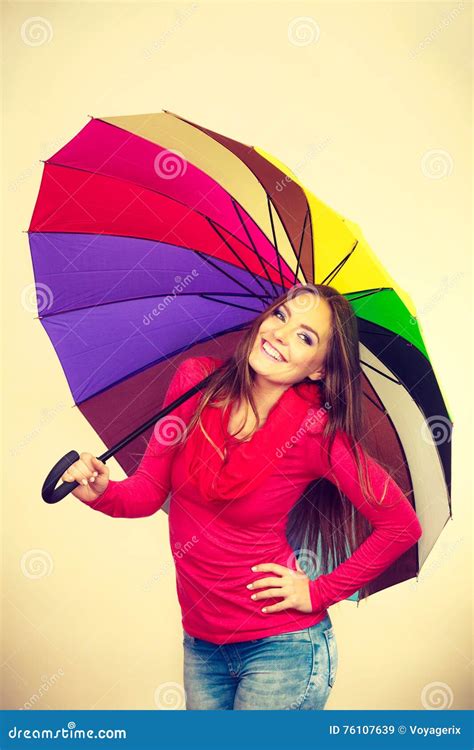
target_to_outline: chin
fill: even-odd
[[[261,375],[270,375],[274,373],[277,369],[272,362],[267,360],[259,351],[253,352],[249,355],[249,364],[255,372]]]
[[[262,356],[258,353],[254,353],[252,352],[249,356],[249,365],[257,374],[264,375],[272,371],[272,363],[264,361]]]

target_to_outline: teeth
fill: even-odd
[[[275,359],[279,361],[283,361],[283,360],[282,356],[266,341],[263,343],[263,347],[266,352]]]

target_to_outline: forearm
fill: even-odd
[[[83,502],[93,509],[112,517],[129,518],[147,517],[158,511],[167,499],[170,490],[165,486],[161,485],[158,481],[150,472],[140,468],[132,476],[120,481],[109,480],[106,490],[92,503]]]
[[[331,573],[320,576],[314,580],[310,581],[310,593],[313,611],[319,611],[347,598],[357,591],[362,586],[375,579],[403,554],[415,544],[421,535],[422,530],[416,515],[406,511],[403,515],[405,520],[385,529],[376,529],[369,536],[354,552],[348,559],[337,566]]]
[[[322,437],[313,446],[316,472],[333,482],[353,505],[357,511],[362,513],[369,521],[374,530],[347,559],[330,572],[310,582],[310,589],[313,611],[324,609],[352,595],[362,586],[375,579],[412,546],[416,543],[422,534],[422,528],[414,509],[398,484],[374,459],[360,452],[361,458],[367,459],[367,466],[370,483],[374,492],[376,502],[369,501],[362,490],[355,464],[345,435],[339,432],[334,443],[332,454],[333,459],[330,464]]]

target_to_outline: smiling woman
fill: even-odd
[[[361,388],[357,328],[350,303],[331,286],[299,287],[279,298],[253,321],[228,362],[209,357],[191,357],[180,364],[165,397],[165,406],[211,373],[208,384],[157,424],[137,472],[122,481],[110,480],[105,465],[86,452],[63,476],[64,481],[87,480],[72,493],[95,510],[116,517],[142,517],[157,512],[171,492],[169,518],[171,550],[183,549],[190,539],[197,540],[183,555],[175,556],[178,596],[182,612],[186,706],[193,709],[323,709],[333,686],[337,667],[337,646],[327,607],[362,589],[415,543],[422,532],[415,510],[388,472],[362,449]],[[317,557],[319,577],[311,578],[301,569],[295,550],[303,548]],[[170,419],[183,425],[182,434],[171,446],[165,436]],[[334,569],[327,573],[329,555]]]

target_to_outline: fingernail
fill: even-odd
[[[256,598],[256,594],[252,594],[251,597],[251,599],[255,600]]]
[[[93,476],[91,477],[90,478],[90,482],[94,482],[95,481],[95,477]]]
[[[248,590],[249,589],[253,588],[253,584],[251,583],[250,582],[247,586]]]
[[[263,609],[262,607],[262,612],[266,612],[266,607],[264,607]]]
[[[82,484],[86,485],[87,483],[87,479],[83,479],[82,482]]]

